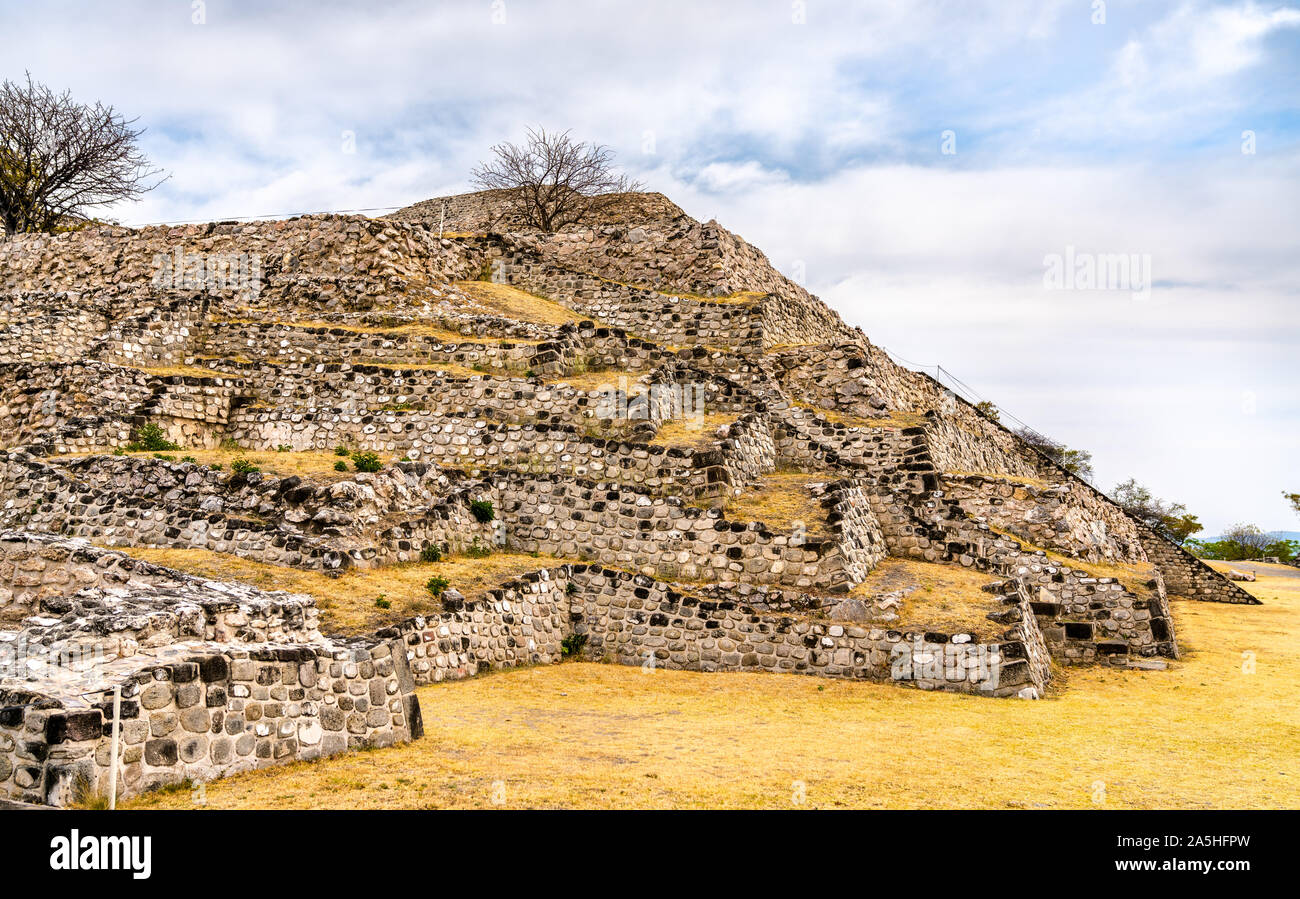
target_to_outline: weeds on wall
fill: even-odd
[[[163,427],[151,422],[146,422],[133,430],[131,440],[126,446],[126,450],[131,452],[142,451],[156,452],[161,451],[178,450],[182,448],[179,444],[168,440]]]

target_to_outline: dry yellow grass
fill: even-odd
[[[162,377],[175,376],[186,376],[207,378],[218,377],[238,377],[238,375],[232,375],[228,373],[204,367],[185,365],[177,365],[161,367],[131,366],[149,374]]]
[[[315,481],[330,482],[355,477],[357,473],[351,460],[332,452],[310,451],[258,451],[235,448],[224,447],[215,449],[183,449],[158,453],[147,451],[124,453],[129,456],[152,458],[157,454],[174,461],[189,459],[206,466],[219,465],[230,472],[232,462],[242,458],[254,464],[264,473],[285,477],[294,475]],[[341,460],[347,465],[347,471],[336,471],[334,467]],[[392,461],[392,456],[380,454],[380,460],[386,464]],[[70,454],[61,458],[69,459],[88,454]]]
[[[207,808],[845,808],[1293,808],[1300,804],[1300,729],[1294,706],[1300,659],[1293,636],[1300,630],[1300,590],[1271,579],[1248,585],[1271,603],[1255,607],[1179,601],[1173,614],[1186,657],[1163,673],[1074,668],[1045,701],[996,700],[791,675],[670,672],[596,664],[572,664],[516,671],[419,690],[427,736],[409,745],[251,773],[206,785]],[[130,805],[144,808],[192,808],[189,791],[143,797]],[[1242,669],[1246,652],[1255,653],[1255,674]]]
[[[749,521],[760,521],[776,532],[791,532],[801,523],[810,540],[827,534],[825,511],[819,499],[809,493],[807,485],[815,483],[827,483],[827,473],[811,474],[792,472],[775,472],[763,476],[758,486],[747,489],[740,497],[726,497],[722,504],[728,518]]]
[[[734,422],[737,418],[736,413],[713,413],[667,421],[660,427],[651,443],[658,445],[698,448],[707,448],[719,439],[716,435],[718,427]]]
[[[240,581],[268,590],[282,590],[313,595],[321,612],[321,630],[328,634],[364,634],[412,616],[434,612],[441,607],[424,586],[435,574],[443,578],[469,598],[519,575],[572,560],[512,552],[496,552],[480,560],[456,555],[435,563],[415,563],[364,570],[349,570],[334,578],[321,573],[273,565],[200,549],[174,549],[150,547],[113,547],[131,556],[211,579]],[[383,610],[375,604],[382,596],[392,607]]]
[[[902,599],[898,621],[890,626],[899,629],[924,629],[947,633],[965,632],[984,637],[992,637],[1007,629],[987,619],[987,613],[1002,609],[998,597],[981,587],[1000,579],[993,575],[953,565],[939,564],[891,557],[886,559],[851,593],[855,596],[863,596],[915,587]]]
[[[833,424],[839,424],[848,427],[879,427],[870,422],[879,421],[879,419],[869,419],[842,411],[815,406],[795,406],[815,414]]]
[[[489,309],[510,319],[543,324],[561,324],[581,321],[588,318],[554,301],[540,297],[509,285],[483,281],[461,281],[454,284],[460,290]]]
[[[617,370],[603,370],[601,371],[586,371],[579,374],[550,376],[544,379],[545,384],[566,385],[576,389],[589,392],[601,390],[621,390],[634,395],[644,392],[645,388],[637,382],[642,373]]]

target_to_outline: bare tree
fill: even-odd
[[[471,173],[473,185],[486,190],[512,190],[519,195],[518,211],[529,225],[549,233],[568,225],[582,223],[620,194],[637,191],[641,184],[611,170],[613,152],[603,145],[575,142],[567,131],[549,133],[543,128],[529,129],[525,144],[502,143],[491,148],[495,158],[477,166]]]
[[[143,129],[133,129],[134,121],[97,101],[92,107],[74,101],[68,92],[56,94],[43,84],[34,83],[28,73],[25,85],[7,80],[0,84],[0,221],[6,233],[50,232],[86,216],[89,210],[137,198],[165,180],[138,148],[137,140]]]
[[[1157,497],[1131,477],[1114,488],[1110,496],[1126,513],[1142,522],[1176,543],[1182,544],[1193,534],[1204,529],[1197,516],[1190,514],[1184,504],[1165,501]]]
[[[1091,451],[1072,449],[1027,427],[1023,427],[1013,432],[1020,438],[1046,456],[1071,473],[1090,482],[1093,475]]]
[[[1261,554],[1275,539],[1253,524],[1237,524],[1223,532],[1222,540],[1230,541],[1251,549],[1257,554]]]

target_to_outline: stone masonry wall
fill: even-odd
[[[228,648],[216,644],[195,646],[163,660],[136,659],[132,670],[109,672],[123,687],[118,792],[123,799],[157,787],[207,780],[292,761],[308,760],[369,746],[386,746],[419,738],[424,733],[405,654],[382,642],[368,648],[326,650],[312,646]],[[107,792],[111,755],[112,689],[82,703],[0,688],[0,797],[64,807],[88,794]]]
[[[1039,487],[1001,478],[991,478],[979,475],[961,476],[946,474],[942,478],[944,494],[957,502],[968,515],[1014,534],[1030,543],[1059,551],[1069,556],[1089,561],[1107,560],[1134,563],[1146,561],[1135,525],[1121,510],[1111,504],[1099,502],[1091,491],[1082,491],[1075,483],[1062,483]]]
[[[767,615],[736,602],[708,600],[685,594],[656,579],[592,565],[571,565],[541,571],[510,582],[477,601],[455,600],[441,616],[414,618],[380,635],[405,639],[416,683],[461,679],[489,669],[557,661],[563,651],[563,637],[573,634],[582,639],[581,657],[644,666],[706,671],[771,670],[835,677],[907,683],[918,687],[999,696],[1039,696],[1051,674],[1032,614],[1016,614],[1024,605],[1016,598],[1007,606],[1014,626],[996,643],[955,642],[947,635],[906,633],[785,615]]]
[[[1161,536],[1145,524],[1138,522],[1135,525],[1147,557],[1159,568],[1168,592],[1190,600],[1260,605],[1260,600],[1187,551]]]

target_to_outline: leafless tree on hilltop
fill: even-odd
[[[580,224],[619,195],[639,190],[641,184],[611,170],[613,154],[607,146],[572,140],[569,131],[548,133],[544,128],[529,129],[524,144],[503,143],[492,147],[494,158],[477,166],[471,173],[473,185],[486,190],[513,190],[520,196],[519,212],[528,224],[544,231],[553,232],[567,225]]]

